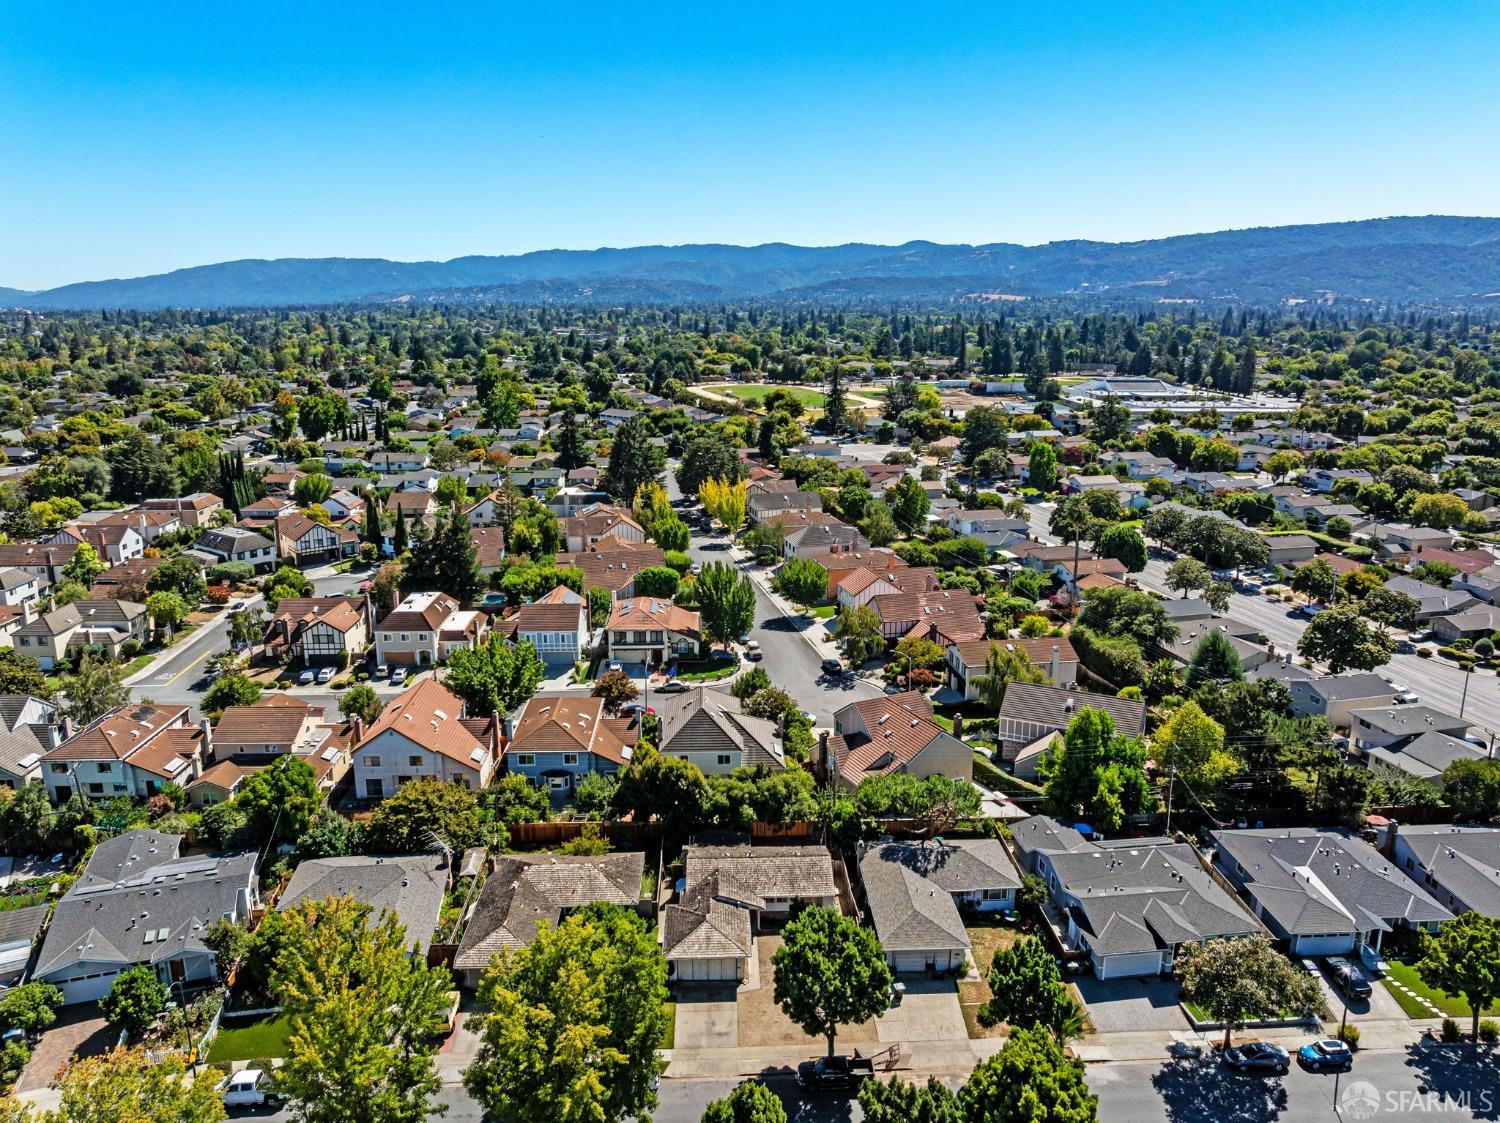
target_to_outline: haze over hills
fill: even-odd
[[[0,304],[43,310],[110,308],[200,308],[406,301],[468,303],[644,303],[758,299],[828,303],[989,301],[1004,296],[1099,296],[1141,300],[1175,299],[1267,303],[1288,300],[1371,300],[1453,305],[1500,302],[1500,218],[1429,216],[1237,230],[1125,243],[1066,241],[1036,245],[944,245],[916,240],[899,246],[856,244],[812,248],[776,243],[747,247],[720,244],[542,251],[510,256],[469,256],[438,263],[345,258],[240,260],[188,268],[154,276],[77,283],[39,292],[0,288]]]

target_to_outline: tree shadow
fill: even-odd
[[[1153,1086],[1161,1098],[1168,1123],[1267,1123],[1278,1118],[1288,1107],[1288,1096],[1280,1077],[1235,1073],[1220,1066],[1215,1059],[1205,1060],[1195,1056],[1176,1058],[1165,1063],[1152,1077]]]
[[[1442,1103],[1456,1103],[1465,1106],[1474,1119],[1500,1120],[1500,1058],[1492,1047],[1470,1043],[1446,1046],[1425,1038],[1408,1047],[1406,1064],[1420,1075],[1419,1093]]]
[[[758,1078],[777,1095],[786,1111],[788,1123],[851,1123],[855,1116],[857,1092],[853,1090],[847,1092],[810,1093],[804,1091],[797,1085],[793,1070],[784,1066],[772,1066],[762,1070]]]

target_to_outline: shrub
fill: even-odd
[[[1357,1048],[1360,1036],[1360,1032],[1358,1026],[1347,1024],[1340,1026],[1335,1035],[1340,1040],[1345,1042],[1352,1048]]]
[[[1483,1019],[1479,1025],[1479,1036],[1482,1041],[1493,1044],[1500,1040],[1500,1023],[1492,1019]]]
[[[1444,1043],[1454,1043],[1460,1040],[1460,1030],[1456,1021],[1452,1018],[1444,1018],[1441,1024],[1440,1037]]]

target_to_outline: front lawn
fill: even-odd
[[[229,1027],[222,1024],[217,1035],[211,1044],[207,1058],[208,1063],[285,1057],[289,1030],[289,1019],[283,1015],[259,1019],[240,1026]]]
[[[737,657],[730,655],[720,655],[710,660],[702,661],[680,661],[677,665],[677,671],[674,677],[682,681],[708,681],[722,678],[732,673],[738,664]]]
[[[1388,990],[1410,1017],[1427,1019],[1434,1016],[1431,1011],[1390,983],[1397,982],[1436,1007],[1443,1015],[1459,1018],[1472,1018],[1472,1009],[1464,999],[1430,987],[1425,984],[1411,965],[1397,961],[1386,961],[1386,984]],[[1485,1013],[1486,1017],[1500,1015],[1500,1004],[1492,1005]]]
[[[1005,1036],[1007,1031],[1003,1025],[986,1027],[980,1024],[977,1013],[991,999],[991,991],[985,979],[990,968],[995,952],[1012,946],[1020,936],[1016,926],[996,923],[975,923],[965,928],[978,974],[959,980],[957,987],[961,1011],[969,1037],[973,1039]]]
[[[823,605],[815,608],[811,610],[810,615],[816,618],[823,619],[830,619],[836,614],[836,605]]]

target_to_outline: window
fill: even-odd
[[[375,768],[380,767],[380,758],[377,756],[366,756],[363,762],[366,767]]]
[[[383,780],[378,778],[366,779],[366,796],[370,798],[383,798],[384,794],[383,787]]]
[[[452,778],[451,782],[460,787],[467,789],[470,787],[468,777],[462,776],[457,776]]]
[[[393,636],[389,633],[382,633],[381,638],[383,642],[390,642]]]
[[[103,794],[103,784],[96,782],[90,782],[88,786],[90,794]]]
[[[30,646],[30,642],[29,638],[25,636],[20,636],[20,641],[21,647]]]
[[[984,889],[982,895],[983,899],[988,901],[999,900],[1004,900],[1008,898],[1010,894],[1010,890],[998,889]]]
[[[405,633],[401,633],[400,638],[401,642],[409,642],[409,634]]]
[[[577,766],[579,757],[577,753],[564,753],[562,760],[564,766]]]
[[[418,642],[427,642],[429,638],[428,633],[422,633],[418,635]]]
[[[419,755],[413,755],[408,758],[409,765],[413,767],[420,767],[423,763],[423,757]]]
[[[50,765],[50,771],[54,774],[66,774],[68,770],[67,765],[62,762],[52,762]]]
[[[663,633],[659,631],[651,631],[649,634],[649,642],[653,643],[653,644],[662,642],[662,637]]]
[[[721,766],[728,766],[731,762],[731,758],[730,754],[717,754],[717,764]]]
[[[412,776],[407,775],[397,777],[398,788],[411,782]]]

